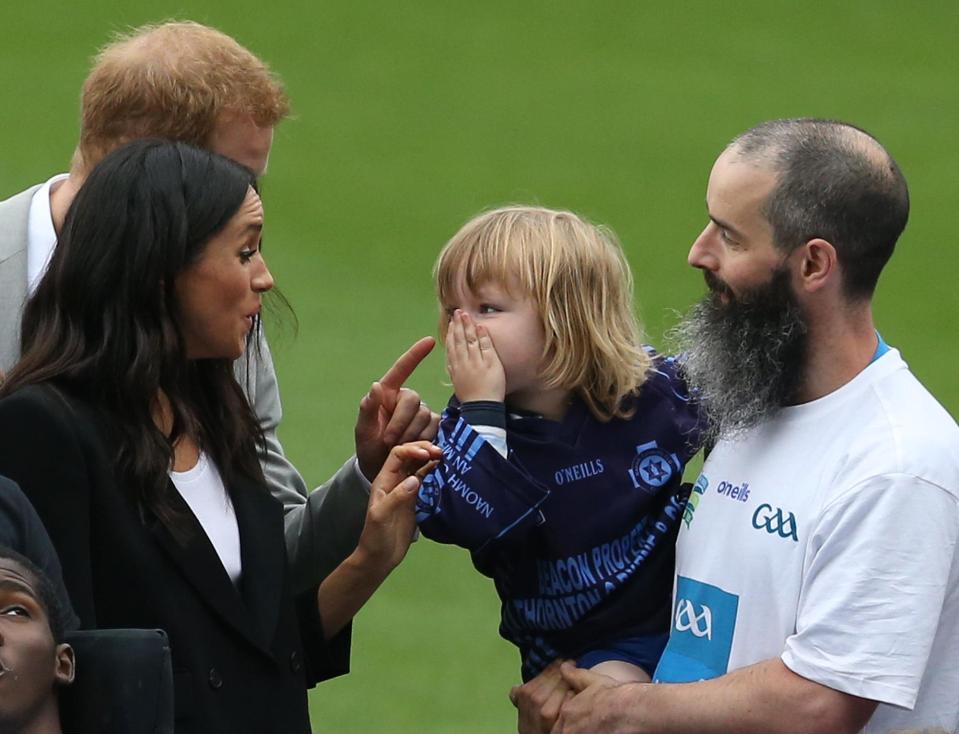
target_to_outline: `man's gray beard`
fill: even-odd
[[[792,292],[787,271],[779,268],[768,283],[736,297],[716,278],[706,277],[711,290],[668,335],[672,347],[678,355],[684,375],[706,413],[705,442],[710,445],[720,438],[732,438],[755,426],[795,399],[802,381],[807,329],[800,307]],[[729,303],[723,303],[720,298],[721,291],[729,296]]]

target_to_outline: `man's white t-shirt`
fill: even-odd
[[[654,679],[661,682],[684,682],[709,678],[777,656],[795,673],[833,689],[881,702],[864,732],[890,732],[907,728],[940,727],[952,733],[959,725],[959,426],[912,375],[896,350],[890,350],[839,390],[811,403],[790,407],[735,440],[722,440],[710,455],[692,493],[679,533],[671,637]]]

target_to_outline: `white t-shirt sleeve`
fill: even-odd
[[[793,672],[831,688],[857,696],[911,709],[915,702],[937,628],[954,559],[959,527],[959,505],[955,496],[937,486],[911,475],[891,474],[871,478],[848,491],[826,508],[811,531],[794,634],[787,639],[782,660]]]
[[[486,425],[473,425],[473,429],[497,451],[504,459],[508,458],[508,447],[506,431],[504,428]]]

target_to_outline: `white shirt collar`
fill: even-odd
[[[31,201],[28,218],[27,261],[27,282],[28,294],[32,295],[46,269],[57,243],[57,234],[54,228],[50,203],[50,196],[53,186],[66,179],[68,174],[57,174],[44,183],[35,193]]]

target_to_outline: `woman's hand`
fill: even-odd
[[[457,309],[450,319],[445,342],[448,372],[453,383],[454,392],[461,403],[479,400],[503,402],[505,398],[506,384],[505,372],[488,332],[483,325],[476,325],[467,313]]]
[[[433,348],[435,341],[432,337],[425,337],[413,344],[390,368],[381,378],[372,384],[370,390],[361,400],[355,430],[355,442],[358,465],[364,476],[371,481],[383,466],[391,448],[402,443],[435,438],[440,416],[432,412],[416,392],[404,386],[417,367]]]
[[[366,602],[394,568],[402,561],[413,539],[415,528],[415,503],[421,480],[443,455],[440,448],[425,440],[396,446],[392,449],[372,483],[365,523],[356,549],[321,583],[318,594],[318,604],[325,637],[329,639],[342,629]]]
[[[365,524],[359,540],[357,551],[361,556],[361,560],[374,573],[376,568],[383,572],[383,579],[402,561],[414,536],[415,527],[415,500],[422,479],[433,467],[443,454],[439,447],[427,441],[417,441],[396,446],[390,452],[380,471],[372,482]]]

